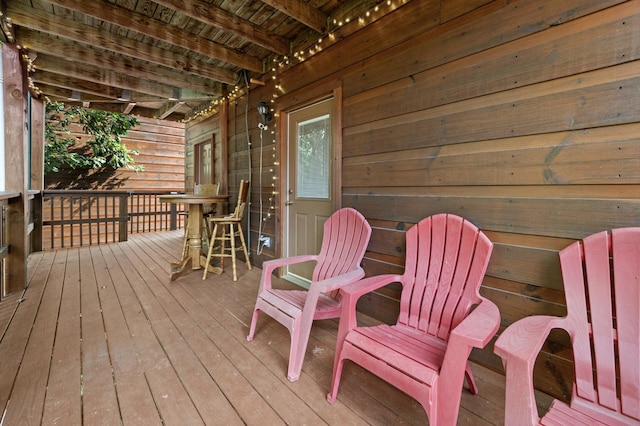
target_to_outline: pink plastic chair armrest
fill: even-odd
[[[271,276],[277,268],[290,265],[304,262],[317,260],[318,255],[302,255],[286,258],[281,258],[263,262],[262,269],[262,273],[258,293],[259,295],[263,290],[271,288]]]
[[[467,344],[471,346],[481,348],[485,346],[497,331],[500,323],[500,314],[498,308],[494,303],[487,299],[482,298],[481,303],[452,331],[449,342],[449,346],[453,343],[452,340],[462,339]]]
[[[362,278],[366,274],[362,268],[357,269],[337,276],[313,283],[312,285],[317,286],[320,290],[321,293],[327,293],[341,288],[352,283],[356,282]]]
[[[340,347],[348,331],[357,326],[356,315],[356,305],[358,300],[361,296],[384,286],[390,283],[398,281],[402,277],[398,275],[386,274],[366,278],[340,288],[342,305],[341,312],[339,329],[337,337]]]
[[[510,325],[499,337],[495,344],[495,353],[504,359],[507,357],[516,357],[523,360],[534,362],[551,329],[558,327],[562,328],[562,318],[551,316],[543,316],[539,315],[523,318]]]
[[[365,278],[352,284],[345,286],[341,288],[342,294],[356,300],[363,295],[380,288],[393,282],[400,282],[401,276],[393,274],[384,274],[386,275],[381,275]]]
[[[505,413],[505,424],[532,425],[538,424],[539,420],[535,398],[533,382],[533,371],[536,358],[551,329],[558,327],[562,328],[563,318],[548,316],[531,316],[517,321],[507,328],[496,341],[493,351],[502,358],[506,376],[505,406],[510,408]]]

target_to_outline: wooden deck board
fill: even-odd
[[[43,413],[43,424],[78,424],[82,421],[81,388],[82,367],[81,360],[81,340],[77,337],[81,335],[80,278],[79,274],[77,250],[69,250],[65,266],[64,285],[58,315],[58,320],[55,337]]]
[[[120,415],[112,369],[112,362],[107,343],[102,309],[99,298],[98,292],[108,285],[108,277],[95,270],[90,251],[87,247],[79,250],[80,258],[81,300],[82,370],[82,393],[83,419],[85,424],[116,424],[120,422]]]
[[[122,280],[114,280],[120,300],[129,300],[137,302],[123,305],[126,309],[125,314],[134,343],[141,361],[142,368],[153,394],[155,403],[164,422],[168,424],[204,424],[197,409],[184,386],[180,377],[171,362],[157,334],[151,318],[156,317],[156,324],[161,313],[153,302],[154,296],[149,294],[144,282],[139,274],[139,270],[144,270],[144,264],[133,264],[128,256],[130,252],[126,245],[110,245],[118,264],[112,267],[122,268]]]
[[[68,260],[65,252],[56,253],[54,266],[43,290],[37,311],[20,364],[9,402],[9,408],[4,419],[7,424],[18,424],[22,422],[29,424],[40,421],[47,387],[47,382],[59,308],[64,281],[67,275],[65,271]],[[69,274],[77,279],[75,272],[70,270]],[[69,256],[73,257],[74,252],[69,250]],[[25,293],[25,299],[31,296]]]
[[[261,397],[265,399],[286,423],[315,424],[322,424],[320,417],[299,394],[299,389],[289,383],[283,373],[287,369],[281,369],[282,365],[278,365],[276,371],[269,367],[269,360],[262,356],[260,352],[255,352],[246,343],[246,327],[234,313],[235,307],[233,303],[222,303],[211,296],[211,292],[206,290],[207,282],[200,284],[200,289],[190,288],[191,294],[203,306],[207,305],[213,307],[213,314],[217,320],[216,328],[232,335],[222,340],[218,344],[235,366],[252,384]]]
[[[15,311],[0,342],[0,358],[2,362],[2,368],[0,368],[0,406],[5,411],[11,398],[17,373],[24,356],[25,350],[36,316],[44,288],[51,271],[56,253],[50,252],[42,255],[42,261],[38,262],[38,272],[31,275],[29,296],[22,295]],[[65,264],[58,261],[59,266]]]
[[[108,247],[91,247],[92,258],[97,274],[102,276],[105,280],[101,287],[100,297],[112,366],[122,420],[124,424],[161,424],[161,420],[137,353],[135,343],[128,326],[121,302],[116,291],[114,280],[124,280],[122,271],[115,267],[109,268],[108,264],[115,265],[117,261]]]
[[[186,310],[192,317],[194,323],[200,324],[225,357],[231,361],[234,368],[246,378],[251,387],[263,401],[268,403],[271,408],[263,407],[263,411],[255,411],[252,415],[258,423],[263,421],[267,424],[299,422],[313,424],[317,424],[318,418],[294,393],[290,393],[278,386],[273,377],[266,376],[260,360],[241,346],[236,336],[229,334],[230,330],[220,323],[226,316],[225,307],[215,303],[209,297],[215,284],[215,278],[211,277],[206,281],[200,281],[201,271],[189,273],[196,279],[186,284],[181,288],[198,286],[204,289],[204,293],[193,297],[185,291],[179,292],[180,283],[170,283],[176,287],[172,292],[176,295],[181,295],[177,303],[182,303]],[[149,267],[161,278],[166,276],[166,267],[157,264]],[[148,251],[151,247],[147,244],[142,244],[138,253]],[[280,415],[275,409],[280,400],[283,404]],[[273,411],[273,417],[270,421],[266,420]],[[203,300],[207,302],[200,304],[196,300]],[[285,418],[290,415],[289,421]],[[284,421],[279,417],[284,416]],[[157,248],[151,251],[156,252]]]
[[[136,293],[148,315],[148,319],[169,360],[176,371],[205,424],[211,424],[216,421],[226,424],[240,424],[239,418],[220,390],[215,381],[211,380],[209,374],[202,364],[202,360],[189,345],[187,339],[191,337],[191,333],[197,332],[197,326],[190,321],[187,313],[163,284],[166,279],[166,267],[163,279],[153,274],[154,263],[152,258],[147,255],[144,250],[134,250],[129,247],[124,246],[123,255],[135,265],[145,264],[150,267],[138,269],[139,279],[134,280]]]
[[[312,329],[304,365],[305,374],[293,385],[309,401],[314,402],[314,407],[328,423],[339,423],[340,419],[350,419],[355,425],[359,422],[374,424],[398,424],[399,418],[372,400],[364,398],[366,409],[358,412],[343,404],[341,400],[332,405],[328,404],[325,399],[330,383],[333,361],[333,349],[337,327],[337,320],[328,320],[323,322],[333,324],[334,334],[325,342],[320,341],[317,336],[323,332],[319,329]],[[258,354],[263,363],[281,380],[288,385],[286,377],[290,344],[290,337],[286,328],[265,315],[261,315],[255,337],[252,342],[242,341],[253,351]],[[237,328],[237,334],[244,339],[248,333],[248,324],[255,302],[259,272],[255,274],[255,286],[245,286],[239,289],[231,283],[224,286],[220,292],[215,293],[216,301],[227,307],[236,305],[233,310],[236,321],[229,321],[225,326]],[[427,417],[422,413],[422,421]],[[246,275],[253,274],[253,270]]]
[[[169,281],[169,263],[178,259],[182,243],[182,231],[131,235],[129,242],[77,249],[67,249],[33,254],[29,261],[30,285],[22,297],[11,295],[0,302],[0,331],[4,322],[6,330],[1,339],[0,408],[7,408],[3,424],[178,424],[247,425],[306,424],[373,424],[427,424],[428,418],[417,402],[354,364],[346,362],[338,399],[333,405],[327,403],[338,322],[333,320],[320,321],[313,327],[300,380],[291,384],[286,377],[290,338],[287,330],[269,317],[261,314],[254,341],[245,341],[261,272],[257,267],[249,272],[241,261],[238,265],[239,281],[232,282],[230,268],[219,275],[211,274],[203,282],[201,270],[187,272],[175,281]],[[473,364],[481,394],[474,396],[464,389],[459,425],[503,424],[504,376]],[[374,321],[362,315],[362,321]]]

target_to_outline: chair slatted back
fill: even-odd
[[[371,227],[363,216],[353,208],[342,208],[331,215],[324,224],[322,246],[312,276],[312,281],[318,281],[346,273],[358,268],[366,250],[371,232]]]
[[[567,304],[566,328],[572,340],[576,383],[574,397],[605,408],[640,421],[640,235],[640,228],[620,228],[594,234],[569,246],[560,252],[560,257]]]
[[[194,191],[194,195],[199,196],[207,196],[218,195],[219,193],[219,183],[214,183],[216,184],[199,184],[195,186]]]
[[[447,340],[451,330],[469,313],[473,305],[479,302],[479,290],[491,255],[493,244],[475,225],[458,216],[450,214],[437,214],[424,219],[407,231],[406,240],[406,258],[398,324],[406,326],[437,337],[443,340]]]
[[[236,219],[242,219],[244,212],[245,207],[248,196],[250,182],[245,180],[241,180],[239,187],[238,197],[236,206],[233,213],[232,212],[231,218]]]

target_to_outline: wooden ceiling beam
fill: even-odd
[[[136,103],[128,103],[124,109],[123,112],[125,114],[130,114],[132,110],[136,107]]]
[[[41,84],[45,84],[49,86],[54,86],[59,88],[66,89],[70,92],[74,90],[82,93],[107,99],[108,100],[116,100],[118,97],[120,92],[118,89],[105,85],[67,76],[44,71],[35,71],[31,76],[34,82]],[[72,96],[66,96],[68,100]]]
[[[89,102],[79,101],[81,102],[69,101],[64,101],[65,105],[71,105],[82,106],[85,108],[89,108],[97,110],[105,111],[110,112],[123,113],[124,109],[124,104],[120,103],[101,103],[97,101]],[[148,115],[139,113],[136,110],[136,115],[141,116],[150,116]],[[88,104],[90,106],[84,106]]]
[[[78,90],[84,93],[96,95],[100,98],[91,100],[112,100],[125,103],[154,102],[165,102],[169,99],[173,99],[176,94],[174,88],[153,83],[143,82],[136,84],[137,80],[111,72],[105,72],[97,68],[86,65],[70,65],[59,58],[41,54],[40,65],[32,75],[32,80],[40,85],[42,84]],[[216,98],[195,92],[180,90],[176,100],[194,102],[205,102]],[[127,96],[123,96],[125,90],[130,92]]]
[[[61,58],[43,54],[40,54],[35,63],[36,72],[41,71],[61,75],[71,79],[82,80],[106,86],[112,86],[120,90],[130,90],[135,94],[140,94],[157,97],[159,99],[167,99],[173,96],[173,87],[145,80],[140,79],[116,72],[85,64],[73,63],[68,62]]]
[[[34,74],[38,80],[38,87],[46,92],[49,101],[56,102],[61,102],[67,105],[75,105],[83,107],[115,112],[121,112],[125,114],[131,114],[136,106],[136,102],[128,103],[99,96],[100,91],[109,92],[108,88],[102,87],[85,82],[78,82],[77,87],[72,90],[57,85],[68,83],[68,79],[61,80],[53,74],[38,72]],[[136,115],[142,115],[152,117],[156,117],[152,110],[136,109]],[[71,99],[75,92],[80,92],[80,99]],[[157,102],[165,102],[165,100],[158,98]],[[42,82],[47,80],[52,85]]]
[[[321,11],[300,0],[261,0],[265,3],[309,27],[322,35],[327,29],[327,24],[328,16]]]
[[[171,87],[178,87],[190,89],[205,94],[219,96],[223,94],[221,83],[212,80],[193,76],[171,69],[150,64],[124,56],[119,55],[100,49],[88,47],[36,32],[19,28],[18,33],[22,44],[25,48],[39,53],[51,55],[68,61],[68,66],[73,67],[82,64],[91,65],[102,70],[108,70],[146,82],[152,81]],[[39,67],[38,58],[34,63],[35,67]],[[122,87],[130,89],[137,90],[130,87]],[[171,97],[170,92],[166,97]]]
[[[157,118],[161,119],[165,119],[181,107],[184,103],[185,102],[170,102],[165,104],[164,103],[163,107],[159,108],[157,112]]]
[[[243,54],[195,34],[187,34],[184,30],[114,4],[104,0],[83,1],[73,0],[46,0],[50,3],[93,17],[148,36],[228,63],[250,71],[263,72],[263,62],[257,58]]]
[[[82,79],[72,78],[49,72],[41,71],[36,71],[32,77],[33,81],[37,83],[39,87],[49,90],[56,87],[54,97],[66,100],[71,100],[73,91],[80,92],[82,101],[109,103],[109,102],[127,104],[143,102],[157,102],[162,103],[167,102],[167,98],[133,92],[129,100],[121,98],[122,90],[112,87],[90,82]],[[194,101],[201,101],[197,99]],[[205,101],[206,99],[200,100]]]
[[[20,3],[13,3],[8,5],[7,12],[15,25],[63,37],[67,39],[150,62],[180,71],[189,73],[233,85],[237,80],[237,74],[225,69],[191,59],[187,56],[178,54],[131,39],[117,35],[104,29],[97,28],[53,14],[41,9],[32,8]]]
[[[72,97],[73,90],[79,90],[77,89],[70,89],[62,87],[55,85],[51,85],[44,81],[39,81],[38,86],[43,92],[47,93],[48,98],[49,97],[54,101],[58,100],[66,102]],[[92,99],[96,101],[107,101],[112,100],[102,96],[92,95]]]
[[[277,54],[286,55],[290,54],[290,45],[289,41],[282,37],[269,33],[258,26],[233,14],[202,0],[193,0],[185,2],[184,0],[154,0],[156,3],[175,10],[203,23],[216,27],[239,36],[252,43],[256,44]]]

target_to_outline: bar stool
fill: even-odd
[[[247,268],[251,271],[251,266],[246,244],[241,224],[248,194],[249,182],[241,179],[238,197],[238,201],[234,212],[230,215],[222,217],[213,217],[208,219],[213,228],[206,263],[207,266],[210,264],[211,258],[220,257],[220,269],[223,270],[225,257],[231,257],[232,261],[233,275],[233,281],[237,281],[236,262],[236,251],[242,250],[244,252]],[[239,237],[242,245],[236,248],[236,238]],[[203,280],[206,279],[208,268],[204,267]],[[220,235],[218,235],[218,230],[219,226],[221,230]]]

